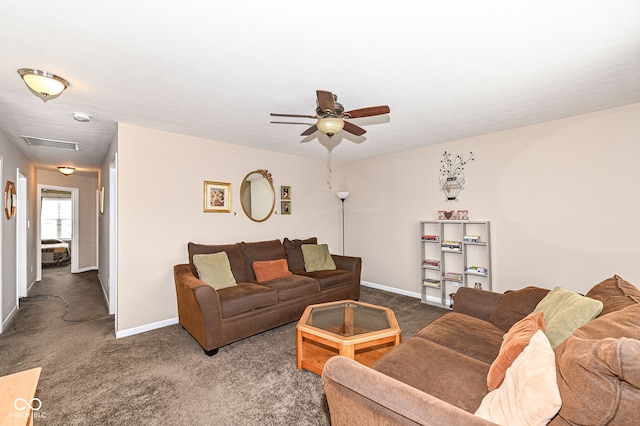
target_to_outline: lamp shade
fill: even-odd
[[[344,125],[344,121],[340,118],[332,117],[325,117],[327,118],[322,118],[318,120],[317,125],[318,130],[323,133],[330,137],[339,132],[343,129]]]
[[[339,199],[343,200],[343,201],[349,197],[350,193],[345,191],[340,191],[342,192],[337,192],[336,194]]]
[[[18,72],[31,92],[41,99],[45,102],[49,100],[57,98],[69,85],[68,81],[62,78],[48,72],[34,69],[22,68],[18,70]]]
[[[68,176],[75,172],[75,168],[67,166],[59,166],[58,169],[60,173],[66,176]]]

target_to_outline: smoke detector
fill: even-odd
[[[88,114],[80,112],[74,112],[73,115],[73,117],[76,121],[81,122],[90,122],[91,120],[91,116]]]

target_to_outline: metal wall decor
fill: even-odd
[[[443,154],[443,160],[441,160],[440,175],[440,179],[439,183],[441,189],[444,193],[447,201],[457,201],[457,197],[460,191],[464,189],[465,180],[464,171],[464,166],[470,161],[474,161],[474,156],[473,152],[470,152],[470,156],[465,160],[461,155],[452,156],[450,152],[445,151]]]

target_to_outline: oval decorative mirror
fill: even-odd
[[[5,188],[5,215],[8,220],[15,216],[16,210],[16,201],[17,201],[15,184],[11,181],[7,181]]]
[[[250,219],[257,222],[261,222],[267,220],[273,212],[275,204],[275,193],[271,174],[266,170],[261,169],[248,173],[243,180],[240,189],[241,204],[244,212]]]

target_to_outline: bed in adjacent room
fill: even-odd
[[[59,239],[43,239],[41,243],[42,253],[42,266],[62,265],[70,263],[71,255],[69,248],[69,244]]]

